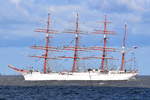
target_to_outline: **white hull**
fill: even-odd
[[[28,81],[37,81],[52,80],[60,80],[64,81],[65,80],[70,81],[77,80],[82,81],[86,81],[86,80],[88,81],[93,80],[98,81],[102,80],[100,81],[110,81],[117,80],[115,81],[119,80],[117,81],[122,80],[128,80],[137,75],[137,73],[135,72],[127,72],[111,71],[113,72],[109,71],[108,73],[94,72],[77,72],[71,73],[73,72],[56,73],[52,72],[54,73],[48,73],[46,74],[38,72],[27,73],[23,73],[24,79]]]

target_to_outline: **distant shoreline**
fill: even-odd
[[[150,88],[150,75],[146,75],[136,76],[138,77],[134,80],[126,81],[25,81],[23,77],[24,76],[18,75],[1,75],[0,78],[0,86],[100,86],[105,87],[103,86],[108,87],[108,86],[111,87],[135,87],[146,88]]]

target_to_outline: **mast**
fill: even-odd
[[[49,72],[47,71],[48,61],[50,59],[58,59],[56,58],[49,58],[48,53],[49,55],[49,51],[57,51],[57,48],[53,47],[50,47],[49,44],[50,40],[48,39],[52,37],[49,36],[49,34],[53,34],[58,32],[55,30],[50,29],[50,22],[51,24],[50,20],[51,21],[50,17],[50,13],[48,13],[48,15],[47,24],[45,29],[37,29],[36,32],[44,32],[46,34],[45,41],[45,43],[46,41],[45,46],[33,46],[30,48],[44,50],[45,51],[43,55],[41,56],[30,56],[32,57],[43,58],[44,59],[43,68],[43,72],[45,73]]]
[[[92,33],[99,34],[103,34],[103,46],[101,47],[94,47],[93,51],[94,50],[98,50],[102,51],[102,56],[100,57],[96,57],[100,59],[101,59],[101,64],[99,68],[99,70],[100,68],[102,72],[108,69],[106,69],[107,67],[107,60],[109,59],[113,59],[113,57],[107,57],[107,52],[114,52],[115,50],[115,48],[113,48],[107,47],[107,45],[108,35],[112,35],[115,33],[113,31],[109,31],[107,28],[108,24],[112,23],[108,21],[107,22],[107,17],[105,14],[105,18],[103,23],[104,25],[104,26],[103,30],[97,30]]]
[[[78,56],[79,40],[79,16],[77,12],[76,24],[75,37],[75,42],[74,55],[73,64],[72,68],[72,72],[76,72],[78,69],[77,61],[78,59],[77,60]]]
[[[126,45],[127,31],[127,25],[125,23],[125,30],[122,44],[122,57],[120,70],[123,71],[125,68],[125,53],[126,55],[125,49]]]
[[[103,38],[103,47],[101,61],[101,66],[100,67],[101,71],[104,71],[108,69],[106,69],[107,67],[107,59],[108,61],[107,52],[110,50],[112,50],[113,53],[114,49],[115,48],[108,48],[107,45],[108,36],[106,35],[113,34],[115,33],[112,31],[108,31],[107,28],[108,24],[112,22],[108,22],[107,20],[107,16],[105,14],[105,19],[103,23],[104,25],[104,29],[102,30]],[[112,59],[114,58],[109,58]]]
[[[107,42],[107,33],[106,35],[107,27],[107,20],[105,15],[104,27],[104,31],[103,35],[104,33],[103,41],[104,45],[103,43],[103,50],[101,64],[101,70],[104,71],[105,70],[104,67],[106,67],[106,58],[105,60],[106,54],[106,50],[105,50]]]
[[[64,47],[63,51],[64,50],[70,50],[74,52],[74,55],[70,57],[64,56],[60,58],[69,58],[73,59],[73,63],[71,71],[73,72],[77,72],[78,70],[78,60],[80,59],[84,59],[86,58],[82,58],[78,56],[78,52],[81,51],[85,51],[85,48],[83,48],[79,47],[79,41],[80,37],[79,34],[85,33],[79,29],[79,15],[77,12],[76,23],[75,22],[76,26],[75,29],[71,30],[73,29],[69,30],[63,32],[67,33],[71,33],[75,34],[75,45],[72,47],[68,46],[70,47]]]
[[[47,27],[47,29],[45,41],[46,41],[45,48],[45,55],[43,69],[44,67],[44,73],[47,73],[47,69],[48,59],[48,55],[49,49],[48,51],[49,41],[49,33],[48,35],[50,24],[50,14],[48,13]]]
[[[73,60],[72,72],[74,72],[78,71],[78,67],[77,63],[78,59],[82,60],[91,59],[102,59],[101,66],[99,69],[101,69],[101,71],[104,71],[106,67],[107,59],[113,59],[113,57],[107,57],[107,52],[114,52],[115,50],[115,48],[111,48],[107,47],[107,35],[111,34],[115,34],[114,33],[113,31],[108,31],[107,28],[107,24],[111,22],[108,22],[105,15],[105,21],[103,22],[104,24],[104,29],[102,30],[97,30],[94,32],[92,33],[99,34],[103,34],[104,36],[103,40],[104,44],[104,46],[102,47],[89,47],[87,48],[83,47],[79,47],[79,38],[80,40],[79,34],[85,33],[83,31],[79,30],[79,16],[77,13],[76,24],[76,28],[75,30],[65,31],[65,33],[72,33],[76,35],[75,40],[75,46],[73,47],[66,47],[62,50],[70,50],[74,51],[74,55],[73,57],[69,57],[63,56],[60,58],[72,58]],[[86,51],[88,50],[98,50],[103,51],[103,53],[102,57],[94,57],[96,56],[88,57],[79,57],[78,54],[79,51]]]

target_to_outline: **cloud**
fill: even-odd
[[[150,9],[149,5],[150,7],[150,1],[148,0],[116,0],[122,4],[124,4],[130,9],[137,11],[144,12],[142,11],[147,11],[147,8]]]
[[[20,0],[8,0],[11,2],[17,5],[22,1]]]
[[[2,8],[5,8],[4,12],[1,8],[0,12],[2,12],[2,16],[0,16],[0,22],[2,23],[0,26],[1,27],[0,32],[1,37],[10,38],[13,36],[17,38],[20,37],[29,37],[27,36],[34,37],[33,32],[36,27],[44,27],[48,12],[52,13],[52,20],[53,28],[58,30],[69,29],[74,28],[75,24],[76,12],[79,12],[80,18],[80,25],[81,29],[88,31],[88,30],[92,30],[99,27],[101,25],[102,27],[102,24],[97,23],[97,21],[101,21],[104,19],[104,15],[107,14],[110,21],[112,21],[112,25],[109,27],[118,33],[121,33],[124,25],[124,23],[128,23],[129,27],[131,27],[131,30],[129,30],[131,34],[140,34],[149,35],[148,31],[150,31],[150,29],[146,27],[150,25],[147,21],[143,22],[143,19],[149,19],[149,14],[144,11],[150,10],[149,9],[149,0],[141,0],[143,1],[137,0],[108,0],[82,0],[84,1],[76,0],[77,1],[69,0],[64,0],[64,2],[56,1],[52,0],[48,1],[45,0],[41,1],[32,0],[28,1],[22,0],[13,0],[5,1],[3,0],[3,3]],[[7,14],[8,11],[12,11],[8,13]],[[147,16],[144,18],[145,14]]]
[[[150,1],[148,0],[114,0],[116,1],[112,0],[88,0],[88,6],[96,9],[99,8],[97,9],[102,9],[106,11],[107,11],[111,10],[116,12],[117,11],[122,12],[119,10],[124,10],[123,13],[127,11],[133,11],[131,12],[135,11],[139,11],[136,13],[140,12],[147,11],[147,9],[150,9]]]
[[[68,11],[78,11],[76,10],[80,11],[81,10],[81,6],[79,5],[63,5],[59,6],[61,5],[53,6],[54,5],[50,6],[49,5],[49,10],[55,13],[60,13]]]

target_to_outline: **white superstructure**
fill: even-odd
[[[90,81],[88,80],[94,80],[98,81],[99,80],[104,81],[123,80],[128,80],[132,78],[137,75],[137,72],[126,72],[114,71],[104,72],[88,71],[86,72],[62,72],[56,73],[58,72],[53,72],[45,74],[40,72],[33,72],[23,73],[24,79],[28,81],[36,81],[51,80],[71,80],[69,81],[74,80],[78,80],[82,81],[86,80]]]

